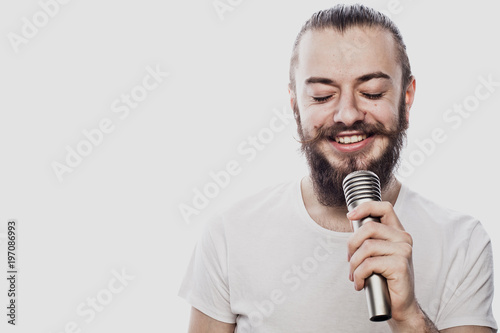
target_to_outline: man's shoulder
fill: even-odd
[[[403,184],[402,190],[404,197],[399,209],[401,214],[407,219],[411,221],[419,228],[425,225],[445,232],[452,230],[456,232],[460,231],[466,233],[470,232],[477,227],[481,225],[478,219],[468,214],[445,206],[437,202],[422,194],[417,192]]]
[[[295,205],[299,203],[300,193],[300,180],[283,182],[268,186],[248,194],[239,196],[230,203],[225,205],[225,207],[218,210],[211,219],[210,224],[214,224],[224,229],[229,226],[234,227],[254,225],[264,223],[273,217],[278,216]]]
[[[255,192],[241,197],[232,203],[230,206],[226,207],[222,213],[224,215],[242,214],[251,213],[259,213],[277,206],[290,204],[298,195],[298,190],[300,192],[299,181],[295,180],[275,184],[262,188]]]

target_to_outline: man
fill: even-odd
[[[388,18],[362,5],[340,6],[314,14],[298,35],[291,58],[289,91],[303,150],[310,168],[310,175],[299,182],[273,187],[239,203],[207,224],[204,234],[196,249],[180,294],[193,305],[189,332],[439,332],[494,332],[497,327],[492,314],[493,280],[491,243],[480,223],[473,218],[444,209],[413,192],[395,178],[394,173],[404,139],[416,87],[400,32]],[[341,184],[346,175],[356,170],[371,170],[380,177],[384,201],[364,203],[348,214]],[[366,280],[374,272],[387,278],[393,318],[385,322],[370,322],[363,290]],[[367,216],[380,216],[381,223],[369,222],[352,234],[351,222]]]

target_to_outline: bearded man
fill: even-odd
[[[209,222],[196,249],[180,293],[193,306],[189,332],[316,332],[494,332],[497,327],[492,314],[493,280],[491,241],[480,223],[473,218],[438,206],[402,185],[394,176],[408,125],[409,114],[415,95],[416,85],[401,34],[393,22],[383,15],[362,5],[346,6],[340,5],[315,14],[306,22],[296,39],[291,60],[289,92],[303,151],[309,164],[310,174],[299,181],[270,188],[239,203]],[[369,169],[380,177],[383,202],[364,202],[348,214],[341,182],[350,172]],[[363,289],[367,278],[376,273],[386,278],[393,318],[384,322],[370,322]],[[379,216],[381,223],[367,222],[354,233],[350,222],[368,216]]]

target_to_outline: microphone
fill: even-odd
[[[346,176],[343,182],[343,187],[347,205],[348,211],[352,210],[363,202],[372,201],[381,201],[381,196],[380,181],[377,175],[370,171],[361,170],[353,172]],[[365,280],[365,292],[367,300],[368,309],[370,320],[376,322],[388,320],[391,316],[390,297],[386,279],[382,275],[374,273]],[[354,231],[358,230],[365,222],[371,221],[380,222],[380,218],[369,216],[359,220],[352,221]]]

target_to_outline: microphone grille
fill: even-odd
[[[361,170],[353,172],[346,176],[343,182],[343,187],[347,205],[349,211],[351,210],[364,201],[381,201],[381,196],[380,181],[377,175],[371,171]]]

